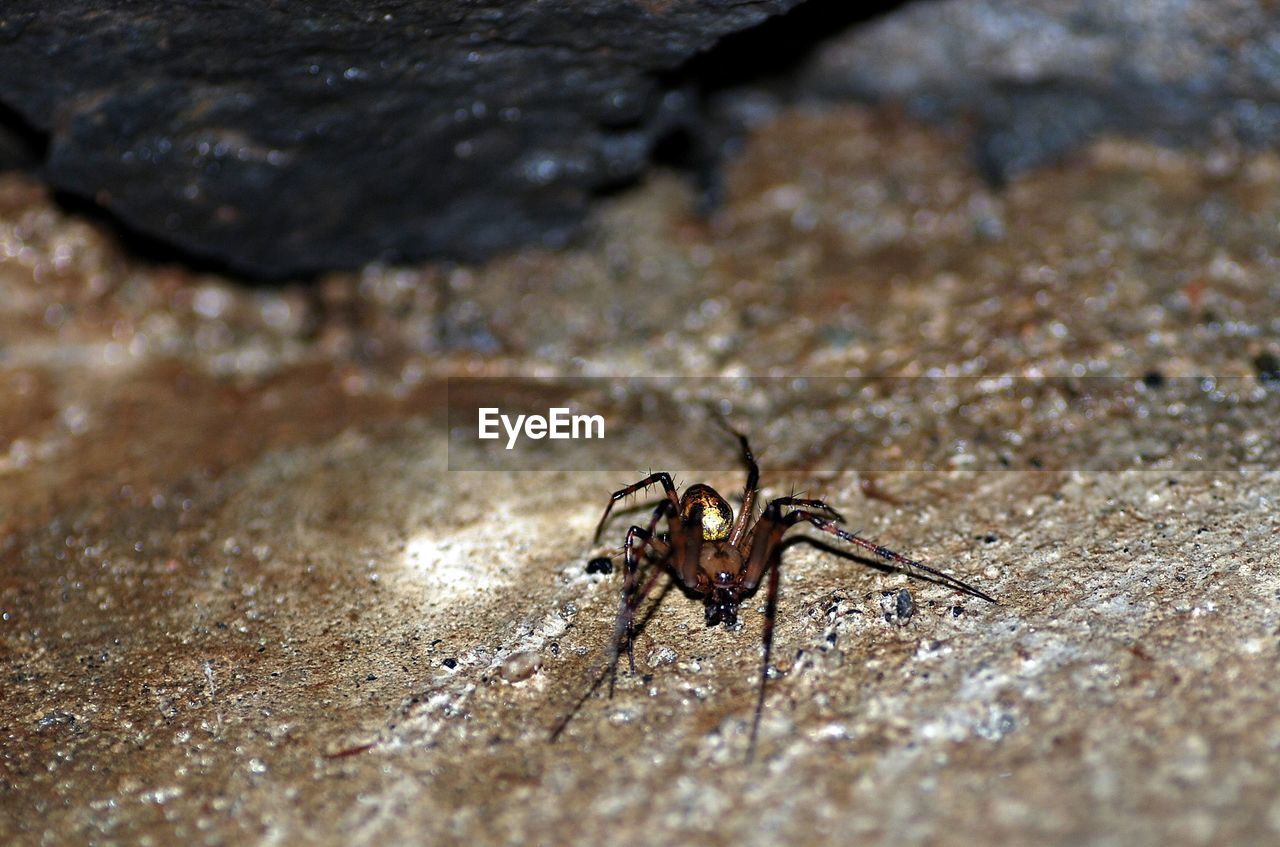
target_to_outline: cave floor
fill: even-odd
[[[723,204],[707,217],[679,179],[662,175],[609,201],[572,251],[528,250],[484,264],[380,268],[264,288],[128,255],[102,226],[60,210],[29,179],[0,178],[0,841],[11,844],[823,844],[1191,844],[1272,842],[1280,833],[1275,775],[1280,764],[1280,569],[1277,454],[1280,158],[1227,148],[1191,154],[1113,139],[996,190],[971,168],[966,140],[884,111],[790,111],[758,131],[726,175]],[[801,529],[784,552],[773,661],[755,760],[746,757],[760,661],[763,591],[746,602],[736,629],[705,628],[702,606],[675,588],[661,594],[635,643],[637,672],[587,696],[555,744],[548,733],[600,675],[622,576],[585,570],[648,511],[621,512],[599,546],[590,537],[610,491],[655,468],[729,492],[742,484],[733,443],[706,420],[709,405],[751,434],[769,496],[800,490],[838,505],[858,531],[992,593],[998,605],[848,553]],[[574,467],[537,471],[448,469],[488,461],[448,442],[448,379],[488,376],[517,403],[552,377],[614,378],[621,390],[590,395],[616,436],[577,444]],[[635,375],[704,379],[627,383]]]

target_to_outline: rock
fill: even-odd
[[[500,0],[385,5],[365,10],[346,3],[174,5],[160,2],[66,2],[52,12],[42,3],[18,0],[0,12],[0,83],[5,105],[49,139],[43,174],[57,188],[94,201],[132,229],[243,272],[266,277],[357,265],[379,258],[478,257],[523,242],[559,245],[575,229],[593,191],[630,180],[643,169],[655,144],[694,117],[688,97],[659,83],[654,73],[673,68],[728,33],[757,23],[799,0],[679,0],[651,5],[584,0],[570,5]]]
[[[955,0],[943,3],[913,3],[866,26],[848,30],[815,52],[803,74],[802,88],[831,96],[904,101],[914,114],[937,120],[977,117],[979,154],[989,175],[1001,179],[1069,151],[1102,132],[1121,132],[1167,143],[1193,143],[1226,134],[1253,146],[1270,145],[1280,132],[1280,46],[1273,36],[1280,21],[1280,12],[1259,0],[1231,0],[1210,4],[1160,0],[1074,0]]]
[[[513,653],[504,660],[499,667],[498,674],[504,681],[512,683],[523,681],[531,677],[542,668],[542,658],[535,650],[524,650]]]

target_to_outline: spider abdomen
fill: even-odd
[[[680,518],[689,522],[695,510],[700,510],[702,535],[703,541],[720,541],[728,538],[733,524],[733,511],[729,503],[710,486],[703,484],[695,484],[686,489],[681,500]]]

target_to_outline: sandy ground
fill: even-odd
[[[1280,647],[1278,412],[1280,158],[1225,148],[1195,155],[1112,141],[997,191],[972,171],[965,142],[879,112],[789,113],[757,135],[729,175],[723,208],[707,219],[677,181],[662,177],[611,202],[588,242],[567,253],[526,252],[484,265],[383,268],[269,289],[129,257],[100,227],[58,211],[37,187],[13,175],[0,183],[0,841],[19,844],[452,844],[1268,844],[1280,836],[1277,652]],[[732,442],[709,421],[708,407],[721,409],[761,451],[766,496],[802,490],[839,506],[862,533],[993,593],[998,605],[883,567],[801,532],[784,553],[774,656],[756,759],[745,758],[760,659],[762,593],[745,603],[737,629],[705,628],[701,604],[674,588],[662,595],[636,642],[637,673],[585,699],[556,744],[547,735],[592,683],[614,624],[620,575],[586,572],[645,511],[622,512],[598,546],[590,536],[610,491],[654,468],[733,492],[743,481]],[[570,396],[607,416],[612,437],[580,444],[555,470],[517,472],[449,437],[448,379],[491,376],[497,397]],[[610,378],[617,389],[554,382],[568,376]],[[703,381],[626,382],[639,376],[706,377]]]

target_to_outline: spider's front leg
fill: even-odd
[[[791,498],[780,498],[771,502],[752,532],[745,571],[744,584],[751,588],[757,583],[770,563],[770,554],[788,529],[801,521],[806,521],[821,530],[904,568],[933,576],[949,587],[993,603],[997,602],[993,597],[959,579],[924,565],[917,561],[836,526],[835,521],[840,519],[830,507],[822,506],[829,514],[821,514],[801,508],[783,515],[779,505],[810,505]]]
[[[815,514],[803,509],[817,509],[823,512],[821,519],[827,521],[843,521],[841,514],[821,500],[789,497],[774,498],[768,504],[746,540],[743,556],[745,563],[743,582],[744,590],[751,591],[757,586],[765,571],[776,559],[775,553],[784,533],[800,519],[794,516]],[[803,507],[783,516],[782,507]]]
[[[609,652],[610,697],[612,697],[616,679],[616,670],[621,651],[621,645],[625,640],[630,672],[635,674],[634,657],[635,614],[640,604],[652,589],[662,568],[656,568],[640,590],[636,590],[640,560],[643,556],[646,546],[651,547],[661,556],[669,555],[669,546],[655,535],[657,525],[664,515],[668,515],[669,520],[679,520],[673,513],[673,506],[665,499],[654,511],[647,529],[634,525],[629,528],[624,545],[624,579],[618,614]]]
[[[736,548],[749,525],[754,512],[754,506],[758,491],[759,473],[759,467],[751,450],[747,437],[741,433],[729,428],[729,430],[739,441],[742,452],[743,459],[748,471],[743,493],[743,499],[741,509],[731,529],[728,539],[730,545]]]
[[[594,542],[598,542],[604,526],[614,506],[618,501],[635,492],[646,489],[654,483],[660,483],[663,487],[667,500],[678,514],[680,504],[679,497],[669,473],[664,472],[656,472],[637,482],[614,492],[597,526],[594,536]]]
[[[783,506],[797,507],[808,510],[819,510],[838,523],[845,521],[839,512],[822,500],[818,499],[807,499],[789,496],[774,499],[770,502],[770,506],[777,505],[779,515]]]
[[[824,516],[800,510],[796,510],[784,518],[788,526],[803,519],[821,530],[868,551],[876,556],[904,567],[931,575],[949,587],[980,598],[994,604],[999,604],[993,597],[959,579],[932,568],[890,549],[842,529]]]
[[[776,616],[780,577],[780,564],[775,560],[769,574],[769,582],[766,600],[764,624],[762,635],[763,654],[757,698],[751,729],[747,757],[748,762],[753,760],[757,743],[759,726],[763,711]],[[774,560],[778,558],[777,547],[773,553]]]

